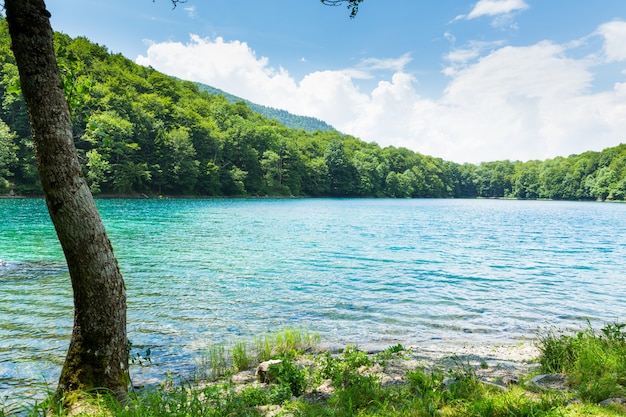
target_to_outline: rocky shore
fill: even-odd
[[[477,377],[484,383],[504,388],[509,385],[519,383],[521,378],[533,372],[540,365],[536,362],[540,352],[533,342],[528,341],[514,344],[462,343],[446,343],[425,345],[405,346],[403,350],[393,355],[391,359],[385,360],[385,366],[375,365],[363,371],[368,374],[375,374],[383,385],[401,384],[405,382],[407,372],[419,368],[423,370],[443,369],[448,370],[460,367],[473,369]],[[233,375],[231,380],[236,384],[258,384],[259,368],[255,370],[243,371]],[[325,392],[325,386],[314,389],[313,395],[327,395],[331,392]],[[373,360],[381,351],[369,351],[369,355]],[[305,359],[298,365],[303,366],[311,366],[312,362]]]
[[[374,364],[358,370],[365,375],[375,375],[383,386],[399,385],[407,383],[407,372],[417,368],[427,371],[437,369],[450,370],[459,368],[472,369],[478,379],[483,383],[504,391],[510,386],[521,383],[523,378],[539,366],[537,360],[540,352],[532,341],[513,344],[463,343],[446,343],[408,346],[403,346],[402,350],[381,361],[379,357],[382,351],[367,351]],[[255,369],[243,371],[230,376],[231,381],[242,389],[247,386],[263,386],[263,379],[270,379],[267,376],[269,365],[281,361],[268,361]],[[303,394],[302,398],[315,402],[323,402],[328,400],[335,390],[330,380]],[[282,406],[264,406],[259,408],[266,417],[282,415]],[[309,359],[301,359],[297,361],[300,367],[315,367],[316,361]],[[443,381],[444,385],[456,383],[454,378],[447,378]],[[554,387],[558,389],[565,387]]]
[[[516,381],[522,376],[530,373],[539,366],[537,361],[540,352],[533,340],[528,340],[515,343],[449,342],[416,344],[403,344],[404,351],[387,365],[382,379],[392,378],[396,380],[405,375],[407,371],[417,368],[430,370],[436,368],[448,369],[460,366],[470,366],[475,370],[478,377],[486,382],[491,382],[507,384],[512,381]],[[376,349],[364,349],[373,357],[382,350]]]

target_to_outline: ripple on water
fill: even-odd
[[[419,343],[425,341],[517,341],[548,325],[570,326],[625,318],[626,289],[622,284],[626,267],[626,245],[617,231],[626,229],[626,205],[577,203],[455,200],[389,200],[259,199],[255,200],[107,200],[97,201],[127,283],[129,335],[136,353],[151,348],[153,362],[147,366],[133,365],[133,376],[140,381],[154,381],[169,372],[191,371],[210,345],[259,335],[292,325],[319,332],[329,344]],[[0,398],[45,381],[56,382],[71,331],[72,299],[68,273],[42,200],[0,200],[0,257],[10,264],[0,268]]]

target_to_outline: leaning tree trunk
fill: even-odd
[[[43,0],[4,0],[13,50],[19,71],[22,91],[28,109],[35,147],[35,153],[42,187],[49,212],[67,261],[74,294],[74,323],[71,341],[59,381],[58,395],[71,391],[98,388],[110,389],[119,399],[126,395],[128,383],[128,356],[127,351],[125,286],[109,240],[96,207],[81,170],[74,146],[69,108],[65,98],[56,62],[50,17]]]

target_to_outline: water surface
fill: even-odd
[[[135,381],[160,379],[168,372],[190,372],[208,346],[247,339],[293,325],[318,332],[327,344],[373,346],[463,341],[482,342],[510,342],[533,337],[539,328],[579,326],[586,320],[600,324],[626,317],[626,204],[481,200],[295,199],[214,199],[128,200],[98,200],[99,207],[127,283],[129,336],[137,351],[151,348],[152,365],[132,367]],[[0,398],[28,393],[42,383],[56,384],[71,332],[72,300],[68,272],[42,199],[1,199],[0,204],[0,258],[10,265],[0,268]]]

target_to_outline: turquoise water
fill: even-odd
[[[160,379],[168,372],[189,373],[210,345],[236,342],[293,325],[317,332],[331,345],[357,344],[364,347],[458,341],[511,342],[535,336],[537,330],[553,325],[564,327],[626,319],[626,204],[484,200],[221,199],[123,200],[98,200],[99,207],[127,283],[129,308],[129,338],[138,351],[151,348],[152,364],[132,367],[133,379],[140,384]],[[41,199],[1,199],[0,204],[0,258],[9,264],[0,269],[0,405],[4,398],[39,390],[42,383],[56,383],[71,331],[72,309],[71,289],[61,250]]]

